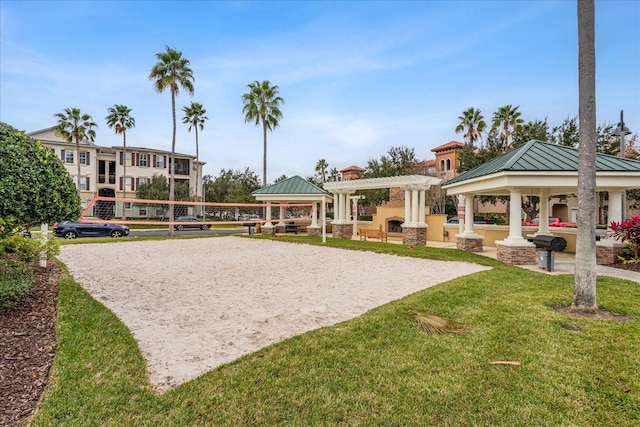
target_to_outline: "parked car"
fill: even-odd
[[[562,222],[560,218],[558,217],[549,217],[549,227],[558,227],[577,226],[577,223],[573,222]],[[522,223],[524,224],[522,225],[528,226],[532,226],[539,227],[539,223],[540,219],[537,217],[532,220],[532,221]]]
[[[209,225],[201,222],[197,217],[193,216],[183,216],[176,218],[176,222],[180,222],[183,224],[175,224],[174,229],[178,230],[182,230],[186,228],[198,228],[202,230],[207,230],[209,227]]]
[[[66,239],[74,239],[78,237],[104,237],[108,236],[116,238],[127,236],[130,232],[129,227],[120,224],[100,223],[86,223],[72,222],[64,221],[66,222],[55,223],[53,227],[54,234],[58,237],[62,237]]]
[[[260,216],[256,214],[243,214],[239,216],[239,221],[253,221],[260,220]]]

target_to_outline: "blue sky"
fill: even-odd
[[[128,145],[171,149],[171,104],[169,92],[156,93],[147,75],[166,45],[181,51],[190,60],[195,79],[193,99],[182,91],[177,98],[178,111],[193,100],[204,104],[209,119],[200,135],[200,159],[207,162],[204,173],[217,176],[221,169],[251,169],[262,176],[262,129],[244,122],[241,97],[250,82],[266,79],[279,86],[284,101],[282,125],[268,136],[268,182],[284,174],[311,176],[319,158],[340,169],[353,164],[364,166],[370,158],[378,158],[394,145],[414,148],[419,159],[433,158],[432,148],[463,136],[454,132],[460,113],[471,106],[480,109],[488,122],[494,111],[506,104],[518,105],[525,121],[547,118],[552,126],[578,114],[576,1],[298,1],[276,2],[246,1],[29,1],[1,0],[0,120],[28,132],[54,126],[53,114],[74,106],[93,116],[98,125],[96,143],[103,146],[122,145],[122,138],[103,122],[108,108],[119,103],[130,107],[138,125],[127,134]],[[596,1],[597,122],[617,123],[620,109],[624,109],[626,125],[636,134],[640,130],[640,0]],[[195,136],[179,121],[176,151],[195,154]]]

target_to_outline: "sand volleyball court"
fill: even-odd
[[[218,366],[282,340],[319,327],[328,326],[356,317],[375,307],[453,278],[488,269],[471,263],[435,261],[267,240],[258,240],[235,237],[220,237],[203,239],[127,242],[62,246],[59,257],[79,284],[120,318],[132,332],[146,360],[151,383],[157,391],[163,392]]]

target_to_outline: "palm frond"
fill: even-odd
[[[433,335],[448,333],[459,333],[463,331],[463,324],[435,315],[416,312],[415,315],[414,320],[420,329]]]

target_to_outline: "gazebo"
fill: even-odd
[[[540,212],[547,212],[549,198],[553,196],[573,194],[577,192],[578,182],[578,149],[533,140],[520,147],[449,180],[442,185],[448,195],[464,195],[465,205],[464,231],[456,235],[458,247],[465,249],[482,247],[482,236],[474,233],[474,196],[509,196],[509,233],[506,239],[496,242],[498,259],[511,264],[523,264],[536,263],[535,245],[523,237],[521,218],[521,204],[523,195],[534,195],[540,197]],[[640,188],[640,161],[599,154],[597,154],[596,191],[605,191],[609,193],[609,221],[621,221],[623,216],[622,205],[625,190],[629,189]],[[613,241],[598,242],[599,258],[604,259],[610,257],[615,259],[616,245]],[[537,234],[551,235],[546,214],[542,214]]]
[[[326,201],[331,199],[331,194],[297,175],[290,178],[255,191],[251,194],[259,201],[274,203],[310,203],[315,204],[312,214],[311,223],[307,230],[308,235],[313,236],[318,236],[322,234],[322,229],[318,222],[318,205],[322,206],[323,218],[325,217]],[[271,205],[266,205],[266,221],[262,228],[262,234],[274,234],[279,227],[284,229],[285,225],[284,210],[280,208],[279,217],[279,222],[275,226],[270,220],[272,216]]]

